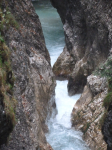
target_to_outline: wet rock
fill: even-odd
[[[90,0],[92,1],[84,0],[74,0],[76,1],[70,0],[72,1],[66,0],[67,1],[59,0],[51,0],[51,1],[53,5],[57,10],[62,20],[65,36],[65,41],[66,43],[65,48],[69,51],[65,53],[65,49],[62,53],[55,64],[54,68],[57,68],[57,70],[53,72],[58,76],[62,77],[65,75],[66,77],[65,67],[66,65],[66,70],[69,71],[67,75],[69,77],[68,90],[70,95],[72,95],[79,92],[83,90],[83,88],[86,84],[87,76],[89,76],[96,67],[101,63],[106,60],[107,57],[111,48],[111,44],[112,42],[111,38],[112,34],[112,27],[111,29],[112,19],[111,6],[112,2],[110,0],[108,1],[102,0],[100,1],[96,0],[98,1]],[[70,57],[68,57],[67,58],[68,52]],[[70,67],[71,65],[72,69],[70,71]],[[71,63],[71,59],[72,61],[72,66]],[[63,66],[62,64],[63,61]],[[60,68],[61,65],[61,70]]]
[[[85,132],[90,125],[91,132],[88,130],[84,136],[87,143],[91,143],[91,147],[93,150],[102,145],[102,149],[107,149],[101,143],[103,137],[101,131],[101,127],[99,130],[98,128],[95,122],[91,123],[92,118],[95,118],[95,113],[100,116],[100,111],[103,116],[105,110],[102,106],[103,101],[106,95],[105,90],[105,85],[103,84],[105,79],[101,79],[93,76],[90,76],[95,69],[102,63],[104,62],[112,51],[112,0],[88,0],[51,0],[52,4],[57,10],[60,16],[63,23],[63,27],[65,35],[65,47],[62,53],[57,60],[54,66],[54,71],[55,75],[60,77],[67,76],[68,78],[68,89],[69,95],[73,95],[77,93],[83,92],[82,96],[76,104],[73,112],[76,111],[77,115],[76,114],[75,126],[79,125],[78,126],[80,130],[86,121],[86,125],[83,128]],[[106,131],[103,131],[105,139],[108,145],[108,149],[112,149],[111,146],[111,135],[110,128],[107,127],[111,122],[109,118],[108,119],[109,113],[106,120],[109,122],[105,122],[104,129]],[[81,106],[82,111],[77,113],[76,109],[76,105],[79,110]],[[66,65],[67,75],[65,71],[65,67]],[[97,122],[98,125],[99,123],[98,119],[101,117],[98,117]],[[97,106],[97,103],[94,101],[98,102],[99,109]],[[97,136],[99,138],[92,138]],[[73,65],[71,65],[71,59]],[[70,66],[73,68],[70,70]],[[79,118],[81,114],[81,120]],[[66,47],[66,52],[64,51]],[[69,54],[69,57],[66,55]],[[99,135],[97,132],[99,131]],[[104,132],[107,131],[107,135],[106,132]],[[100,143],[97,142],[100,141]]]
[[[41,26],[39,19],[36,13],[30,0],[18,0],[20,1],[13,0],[9,2],[8,0],[3,0],[3,5],[4,9],[6,4],[9,10],[14,16],[19,25],[19,29],[17,29],[13,26],[3,32],[5,33],[4,38],[7,44],[11,51],[11,55],[12,69],[15,77],[14,92],[15,97],[18,101],[17,105],[16,112],[17,123],[10,137],[8,145],[6,146],[3,145],[0,149],[3,150],[49,150],[53,148],[47,143],[45,136],[44,129],[46,129],[45,122],[48,115],[50,116],[51,112],[55,105],[54,99],[55,89],[55,78],[51,68],[49,54],[46,48]]]
[[[67,79],[69,75],[73,69],[74,65],[73,58],[72,58],[67,50],[67,48],[64,48],[64,50],[62,54],[60,54],[60,56],[56,62],[53,67],[53,71],[57,78],[60,79],[60,78],[63,79]]]
[[[87,78],[87,84],[85,87],[80,99],[77,101],[73,109],[72,114],[72,124],[77,130],[81,130],[84,133],[83,138],[91,149],[92,150],[99,150],[97,149],[106,150],[107,148],[107,146],[103,138],[101,121],[103,115],[105,111],[105,108],[101,105],[103,105],[103,101],[107,93],[107,83],[106,79],[97,77],[92,75]]]

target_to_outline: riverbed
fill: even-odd
[[[67,87],[67,85],[68,81],[57,81],[56,80],[57,84],[55,92],[56,93],[55,98],[57,111],[57,115],[53,118],[52,118],[47,122],[49,130],[49,131],[46,135],[47,140],[54,150],[89,150],[82,138],[82,134],[83,135],[80,131],[76,131],[75,129],[71,127],[71,113],[74,105],[81,95],[79,94],[75,95],[71,97],[68,96]],[[63,50],[65,43],[64,39],[63,26],[61,22],[61,20],[56,10],[56,9],[53,8],[48,0],[42,0],[44,1],[39,0],[35,2],[33,2],[36,12],[39,16],[42,26],[46,44],[47,48],[49,51],[51,59],[51,63],[52,67],[53,65],[56,61],[58,57],[61,53]]]

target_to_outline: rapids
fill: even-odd
[[[46,134],[46,136],[47,140],[54,150],[89,150],[89,149],[85,144],[85,143],[82,139],[82,133],[79,131],[77,131],[71,127],[71,121],[70,123],[71,117],[71,113],[74,105],[76,101],[80,98],[80,94],[74,95],[76,96],[69,97],[67,91],[67,82],[69,81],[57,81],[57,84],[55,92],[56,94],[55,98],[56,102],[56,105],[58,112],[55,118],[51,118],[48,122],[49,133]],[[39,16],[42,26],[45,39],[47,48],[48,48],[50,55],[51,59],[51,63],[52,67],[53,65],[56,61],[58,57],[61,53],[65,44],[64,40],[64,36],[62,24],[59,16],[56,10],[53,8],[48,0],[42,0],[44,1],[38,0],[35,2],[33,2],[36,12]]]

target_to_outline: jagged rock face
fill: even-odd
[[[77,103],[75,107],[79,107],[73,111],[76,117],[73,124],[75,126],[79,129],[83,129],[84,133],[89,126],[89,129],[84,136],[84,137],[88,144],[92,143],[91,147],[93,150],[98,148],[100,144],[102,145],[102,149],[106,149],[101,143],[102,140],[101,127],[99,130],[96,124],[100,124],[99,123],[100,116],[96,122],[91,119],[95,119],[95,115],[94,111],[97,110],[98,111],[97,115],[104,112],[105,109],[102,107],[102,103],[103,102],[99,103],[100,98],[103,100],[106,94],[104,93],[105,89],[104,86],[101,91],[100,87],[102,84],[98,86],[99,81],[98,81],[90,76],[87,82],[87,78],[98,65],[104,61],[105,61],[109,53],[109,49],[111,53],[112,51],[112,6],[112,1],[110,0],[55,0],[51,0],[52,4],[57,10],[62,20],[64,26],[63,26],[65,34],[65,38],[66,46],[65,44],[66,52],[64,50],[57,60],[53,68],[54,73],[59,77],[64,77],[69,78],[68,89],[70,96],[76,93],[84,91],[80,99]],[[104,138],[108,145],[108,150],[112,149],[111,134],[111,107],[106,119],[102,130],[104,135]],[[77,115],[77,110],[81,110],[81,116]],[[92,113],[92,107],[96,107]],[[92,84],[94,80],[97,84]],[[84,126],[85,122],[88,124]],[[73,68],[70,70],[70,66]],[[66,67],[66,73],[64,71]],[[89,105],[89,103],[92,99],[92,101]],[[86,86],[83,91],[85,84]],[[92,139],[93,137],[93,141],[91,141]],[[99,143],[96,141],[100,141]],[[72,61],[72,66],[71,64]],[[88,121],[89,118],[89,123]],[[96,142],[96,147],[95,145]]]
[[[61,55],[57,61],[54,66],[55,70],[54,73],[58,72],[58,76],[61,76],[61,74],[65,70],[63,69],[58,69],[60,64],[61,60],[63,61],[62,55],[64,55],[65,59],[66,59],[65,64],[63,62],[63,68],[67,67],[66,68],[65,76],[68,77],[69,76],[68,90],[70,95],[80,92],[81,88],[83,90],[84,85],[86,84],[87,76],[91,74],[94,69],[102,62],[107,58],[109,51],[111,48],[112,39],[111,41],[112,33],[112,26],[111,28],[112,20],[112,1],[102,0],[101,1],[97,0],[90,0],[92,1],[84,0],[51,0],[52,3],[55,8],[57,8],[58,13],[59,13],[62,20],[64,26],[63,26],[65,34],[65,39],[67,50],[66,57],[65,54],[61,54]],[[67,70],[69,73],[69,68],[71,61],[69,61],[68,53],[73,60],[72,64],[74,64],[74,66],[70,73],[66,75]],[[67,58],[70,63],[67,64]],[[63,74],[62,74],[63,77],[65,75]]]
[[[58,59],[55,63],[53,67],[53,71],[55,75],[58,79],[64,79],[65,77],[65,79],[69,77],[69,75],[73,69],[74,67],[74,63],[73,58],[72,58],[67,50],[66,46],[63,51],[58,58]],[[69,64],[69,68],[68,66]]]
[[[19,25],[19,29],[13,28],[15,27],[10,27],[8,30],[4,31],[5,35],[5,40],[7,44],[11,51],[11,56],[12,68],[15,77],[14,94],[18,102],[16,112],[17,119],[17,123],[10,137],[8,146],[1,146],[1,150],[44,150],[52,150],[51,146],[47,142],[44,133],[47,128],[45,124],[46,117],[51,113],[53,108],[55,105],[54,99],[55,79],[51,67],[49,54],[46,48],[44,38],[42,31],[40,22],[38,17],[34,10],[31,0],[11,0],[13,1],[4,0],[2,5],[5,11],[5,2],[11,12],[15,17]]]
[[[83,137],[86,142],[91,149],[92,150],[99,150],[97,149],[106,150],[107,148],[107,146],[104,140],[103,141],[103,136],[101,130],[101,128],[102,124],[101,124],[103,113],[104,115],[105,108],[102,106],[103,102],[104,99],[107,93],[107,83],[106,79],[97,77],[92,75],[87,78],[87,84],[85,87],[80,99],[77,101],[73,109],[72,114],[72,125],[75,126],[76,129],[80,130],[84,133]]]

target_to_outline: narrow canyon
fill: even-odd
[[[112,0],[32,0],[1,0],[0,3],[0,150],[112,150],[112,55]]]

